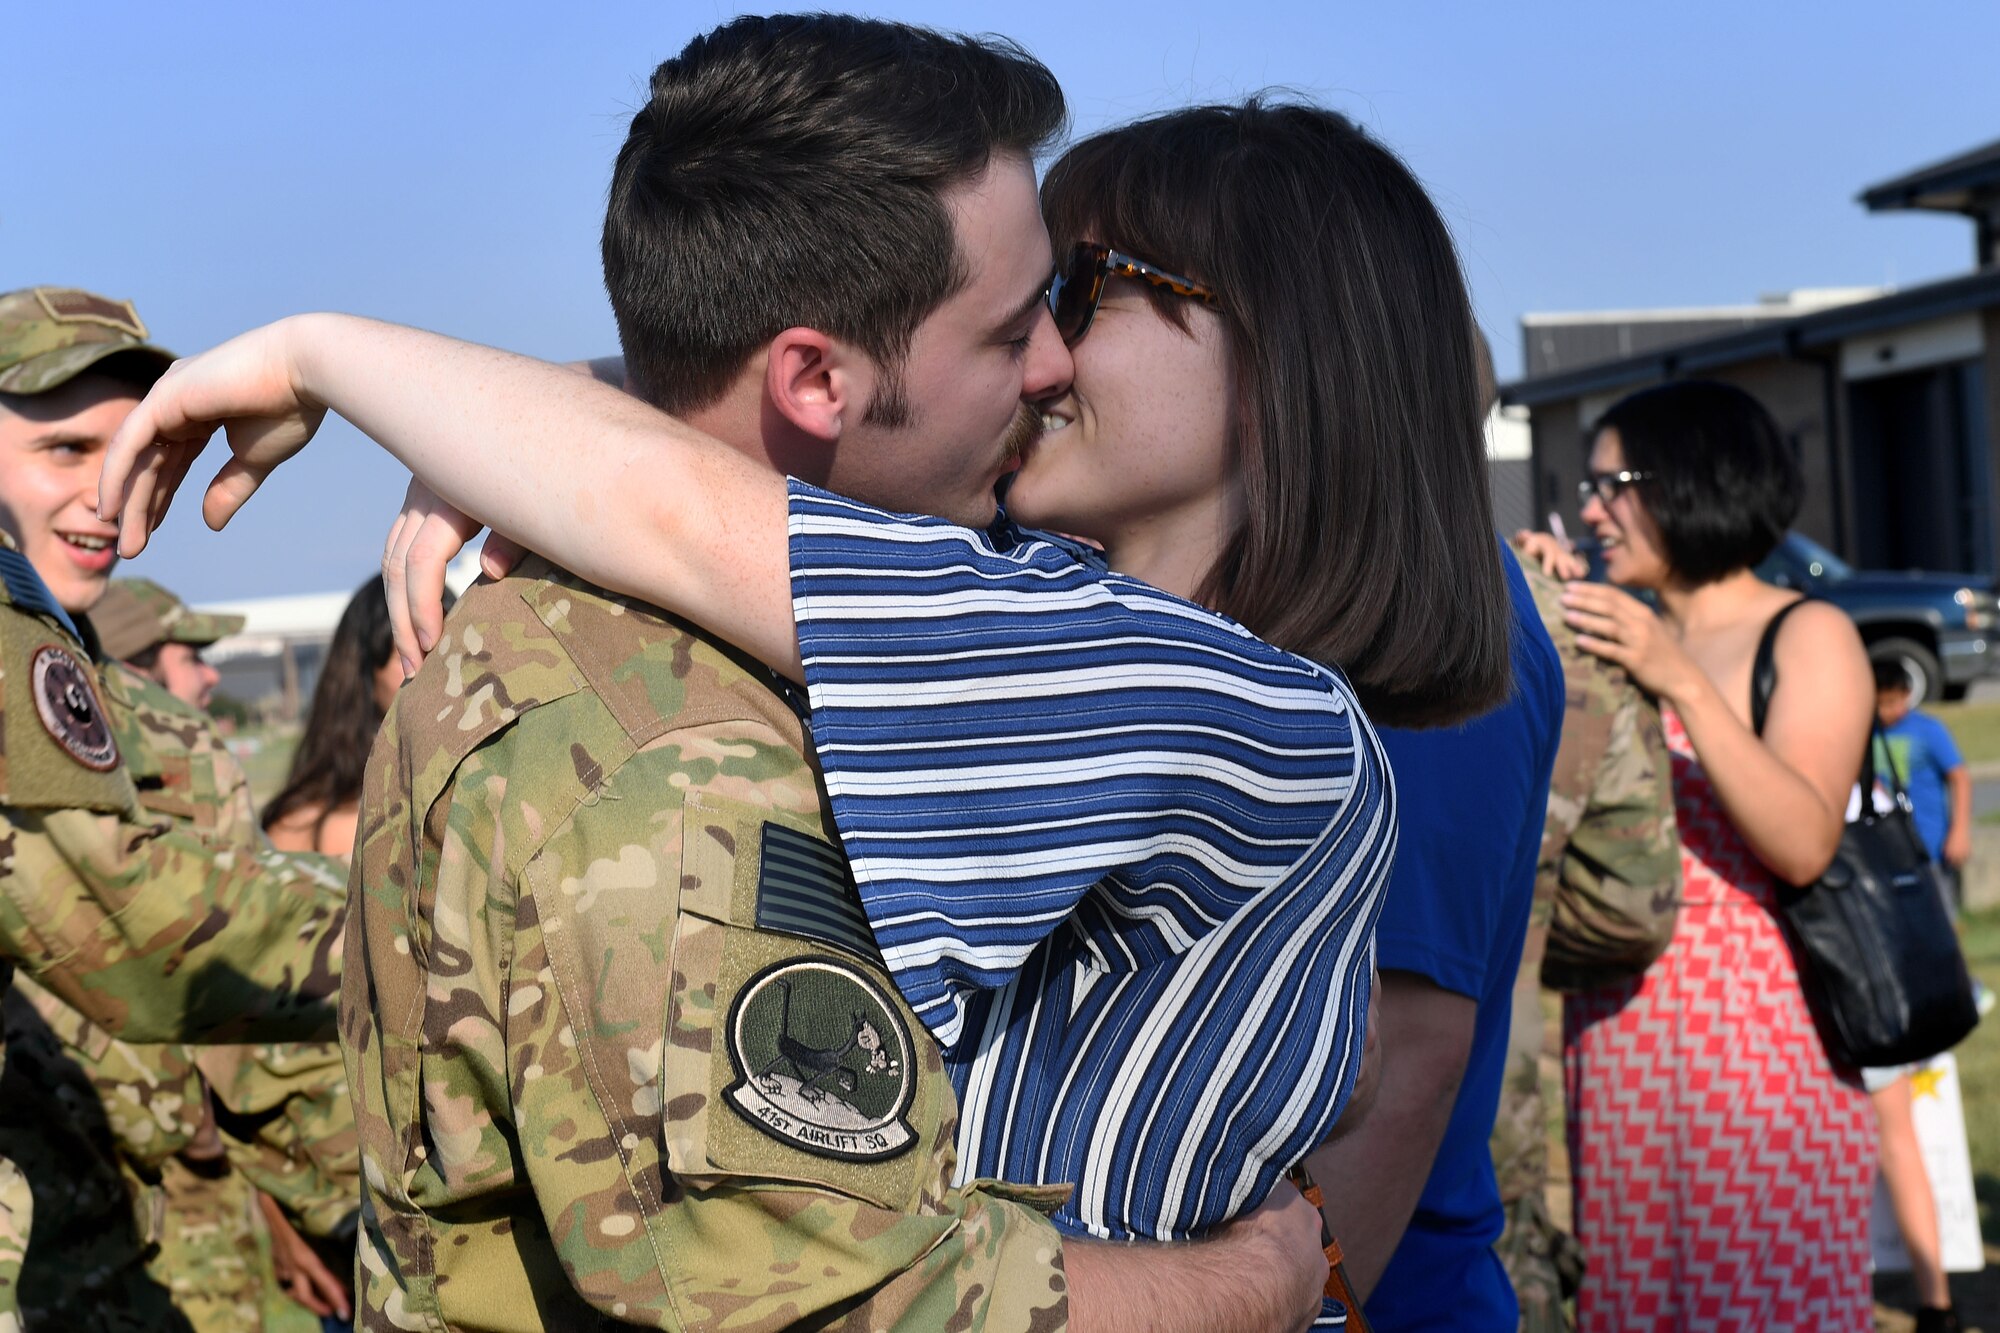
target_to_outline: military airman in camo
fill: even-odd
[[[240,1333],[303,1320],[305,1311],[280,1292],[274,1249],[293,1278],[290,1291],[315,1314],[347,1313],[359,1190],[358,1153],[344,1066],[336,1043],[286,1045],[137,1048],[140,1073],[146,1060],[192,1065],[194,1136],[178,1149],[121,1142],[129,1184],[159,1197],[158,1249],[148,1269],[170,1288],[199,1333]],[[201,614],[150,579],[114,580],[88,616],[102,647],[101,675],[113,725],[146,809],[227,845],[255,848],[262,844],[245,774],[203,710],[218,678],[199,651],[243,626],[242,617]],[[145,1104],[146,1082],[131,1083],[132,1062],[106,1069],[71,1043],[107,1103]],[[341,1258],[333,1271],[300,1231]]]
[[[1657,709],[1618,667],[1580,649],[1561,607],[1562,586],[1530,559],[1521,560],[1539,611],[1563,664],[1567,694],[1562,736],[1553,773],[1529,932],[1516,987],[1507,1071],[1491,1143],[1507,1225],[1495,1248],[1515,1284],[1525,1333],[1568,1333],[1566,1305],[1582,1277],[1582,1255],[1574,1239],[1555,1225],[1546,1200],[1548,1123],[1542,1088],[1543,989],[1580,990],[1634,977],[1668,946],[1675,926],[1681,880],[1670,762]]]
[[[341,876],[325,861],[287,858],[220,836],[247,814],[247,799],[219,767],[220,747],[200,744],[202,719],[134,674],[101,680],[91,661],[88,625],[68,615],[97,601],[116,553],[91,507],[102,443],[170,358],[151,345],[132,306],[73,289],[39,288],[0,296],[0,574],[0,697],[6,749],[0,760],[0,955],[40,985],[6,995],[8,1058],[0,1091],[0,1151],[13,1160],[1,1175],[0,1254],[0,1318],[36,1327],[188,1328],[163,1275],[143,1265],[161,1215],[155,1196],[134,1204],[119,1163],[173,1161],[215,1138],[191,1052],[139,1043],[194,1037],[300,1038],[330,1033],[343,915]],[[195,1226],[213,1241],[223,1269],[250,1262],[241,1240]],[[107,1099],[86,1064],[119,1092]]]
[[[796,697],[767,671],[698,629],[534,561],[470,593],[390,713],[365,785],[343,1024],[364,1159],[361,1319],[369,1329],[720,1328],[1203,1330],[1304,1327],[1327,1274],[1313,1211],[1292,1191],[1202,1243],[1162,1248],[1065,1241],[1043,1215],[1052,1192],[956,1178],[956,1100],[934,1040],[888,977],[837,844]],[[991,512],[989,461],[1040,425],[1025,401],[1066,382],[1068,361],[1042,301],[1051,259],[1036,203],[1029,154],[1061,124],[1062,101],[1049,72],[1011,47],[834,15],[733,21],[661,67],[621,156],[606,228],[606,270],[635,387],[762,464],[797,469],[864,498]],[[714,346],[677,337],[633,292],[695,306]],[[682,244],[671,217],[690,214],[710,246]]]

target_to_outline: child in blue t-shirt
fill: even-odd
[[[1960,871],[1970,855],[1973,787],[1969,772],[1947,728],[1931,716],[1915,712],[1911,707],[1912,686],[1901,663],[1889,661],[1875,663],[1878,714],[1886,744],[1886,755],[1878,750],[1877,763],[1892,763],[1911,801],[1916,828],[1934,860],[1944,868],[1957,908]]]

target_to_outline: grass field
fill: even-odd
[[[244,767],[255,806],[260,811],[284,783],[298,736],[293,730],[256,729],[245,731],[230,739],[231,749]]]
[[[1927,706],[1925,711],[1932,713],[1947,725],[1969,765],[1977,765],[2000,762],[2000,701],[1975,702]]]
[[[2000,1241],[2000,1023],[1989,1018],[1956,1051],[1965,1106],[1967,1129],[1984,1236]],[[2000,910],[1966,916],[1963,942],[1971,968],[1988,986],[2000,991]]]
[[[2000,1013],[1988,1018],[1956,1050],[1969,1146],[1988,1265],[1981,1273],[1952,1275],[1953,1296],[1970,1328],[2000,1333],[2000,1231]],[[2000,909],[1965,916],[1963,942],[1970,967],[1988,987],[2000,989]],[[1908,1314],[1914,1309],[1914,1292],[1906,1276],[1885,1274],[1876,1280],[1877,1328],[1884,1333],[1898,1333],[1913,1326]]]

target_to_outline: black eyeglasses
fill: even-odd
[[[1607,506],[1624,490],[1636,483],[1653,479],[1655,474],[1649,471],[1622,470],[1614,472],[1590,474],[1578,484],[1579,505],[1586,504],[1594,497]]]
[[[1115,275],[1143,281],[1182,297],[1197,300],[1212,308],[1220,308],[1220,294],[1212,289],[1100,244],[1081,242],[1075,245],[1052,281],[1047,296],[1056,327],[1067,345],[1073,346],[1080,342],[1091,327],[1109,277]]]

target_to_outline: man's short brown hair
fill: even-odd
[[[818,14],[738,18],[699,38],[654,71],[649,102],[636,114],[616,163],[603,234],[604,274],[631,382],[642,398],[680,414],[707,406],[721,396],[753,353],[787,327],[807,326],[858,346],[893,375],[918,324],[968,278],[941,193],[980,174],[996,154],[1037,152],[1061,130],[1066,115],[1062,94],[1050,71],[1005,39],[946,34],[898,23]]]

